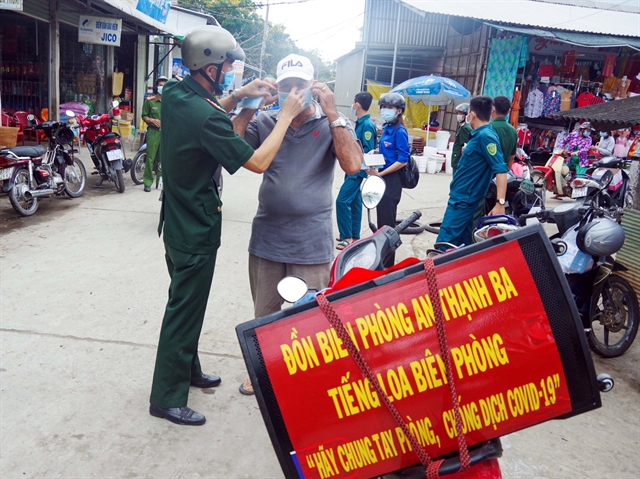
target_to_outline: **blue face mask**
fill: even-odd
[[[235,76],[235,72],[232,70],[224,73],[224,79],[222,83],[219,83],[220,88],[224,91],[225,91],[229,88],[233,81]]]
[[[163,86],[158,86],[157,89],[157,93],[161,95],[162,94]]]
[[[583,137],[588,138],[586,137],[590,137],[590,131],[586,131],[582,133]]]
[[[600,136],[603,138],[606,138],[608,135],[608,133],[606,132],[600,132]]]
[[[397,115],[397,111],[393,109],[384,108],[380,110],[380,114],[381,118],[386,122],[384,123],[389,123],[393,121],[396,117]]]
[[[351,111],[354,116],[357,116],[357,112],[355,108],[351,107]]]
[[[312,98],[310,90],[310,87],[303,90],[304,94],[303,101],[303,109],[305,109],[311,104]],[[279,90],[278,95],[278,100],[281,108],[285,101],[289,94],[289,92],[280,92]]]

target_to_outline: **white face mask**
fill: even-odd
[[[465,119],[465,115],[458,114],[457,117],[457,121],[460,123],[464,121]]]

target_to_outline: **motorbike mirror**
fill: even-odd
[[[385,181],[380,176],[369,176],[363,183],[361,193],[363,205],[370,210],[377,206],[383,197],[386,187]]]
[[[603,185],[603,189],[604,189],[609,186],[613,178],[613,173],[609,170],[607,170],[602,176],[600,179]]]
[[[33,114],[29,114],[28,116],[27,114],[27,120],[29,121],[33,121],[35,120],[35,116]]]
[[[112,107],[114,107],[114,108],[119,106],[119,102],[115,100],[112,103]]]
[[[71,118],[75,117],[75,113],[74,112],[70,110],[66,110],[65,113],[67,117]]]
[[[278,294],[286,301],[290,303],[294,303],[302,298],[307,293],[308,289],[307,283],[302,278],[295,276],[287,276],[278,282],[277,287]]]

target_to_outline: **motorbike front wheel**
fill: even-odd
[[[14,184],[12,188],[9,191],[9,199],[12,206],[21,216],[31,216],[38,210],[38,198],[27,199],[25,196],[25,192],[29,191],[29,171],[25,168],[19,168],[14,174],[13,180]]]
[[[133,164],[130,171],[132,181],[137,185],[143,184],[143,179],[146,161],[147,156],[146,151],[141,151],[136,154],[133,160]]]
[[[122,169],[117,169],[116,171],[115,169],[115,174],[112,178],[114,182],[116,189],[119,193],[123,193],[125,190],[125,184],[124,180],[123,171]]]
[[[66,165],[65,170],[65,193],[72,198],[77,198],[81,196],[85,188],[87,175],[85,167],[81,160],[75,157],[73,165]]]
[[[632,344],[637,334],[639,323],[639,307],[637,297],[631,285],[622,277],[612,274],[606,281],[598,298],[594,298],[594,302],[591,308],[590,318],[592,330],[588,337],[590,348],[597,354],[603,357],[609,358],[621,356]]]

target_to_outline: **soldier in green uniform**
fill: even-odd
[[[500,144],[504,159],[507,163],[507,167],[511,168],[514,160],[517,148],[517,133],[514,127],[508,123],[507,118],[511,109],[511,102],[507,96],[498,96],[494,98],[494,111],[492,118],[491,125],[496,132],[500,140]]]
[[[470,126],[466,120],[469,109],[469,103],[462,103],[455,108],[458,124],[460,125],[456,133],[454,144],[452,148],[452,155],[451,164],[453,171],[454,175],[459,161],[462,155],[462,148],[469,141],[471,130]]]
[[[147,143],[145,168],[143,179],[145,192],[150,192],[153,181],[153,169],[160,143],[161,109],[161,103],[163,87],[167,80],[166,76],[159,76],[156,81],[156,95],[149,99],[145,100],[142,111],[142,119],[147,125],[146,143]],[[159,168],[156,172],[159,179],[160,175]]]
[[[235,132],[227,114],[244,97],[270,96],[271,83],[257,80],[239,89],[232,95],[221,100],[217,98],[229,85],[233,75],[233,61],[245,59],[244,52],[230,33],[219,26],[198,26],[187,33],[182,44],[183,63],[192,73],[181,81],[168,81],[163,90],[165,116],[162,120],[161,153],[163,165],[163,197],[158,231],[164,233],[165,257],[171,281],[168,300],[161,329],[150,400],[150,414],[179,424],[204,425],[205,417],[187,407],[189,386],[207,388],[219,385],[222,378],[203,374],[198,356],[198,344],[213,276],[217,250],[220,245],[222,205],[212,178],[219,164],[232,174],[242,166],[256,173],[263,173],[273,161],[291,121],[302,111],[304,92],[292,92],[281,107],[281,112],[273,131],[255,151]]]

